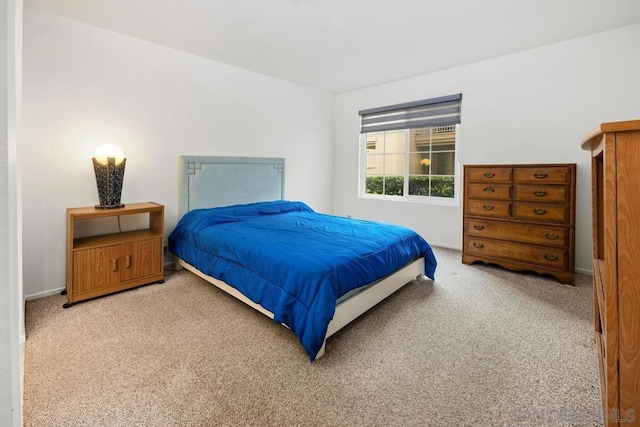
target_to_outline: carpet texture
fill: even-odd
[[[591,276],[578,274],[575,287],[562,285],[551,278],[510,272],[493,266],[461,264],[459,251],[433,248],[439,263],[435,282],[411,282],[328,340],[325,355],[312,364],[291,332],[183,269],[167,277],[165,283],[147,286],[63,308],[66,297],[54,296],[26,302],[26,321],[24,426],[443,426],[564,426],[601,426],[601,416],[596,354],[593,340]]]

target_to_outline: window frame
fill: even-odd
[[[363,133],[359,134],[359,160],[358,183],[358,197],[364,199],[415,203],[458,207],[460,204],[460,198],[462,181],[461,173],[462,169],[460,161],[460,149],[461,139],[460,124],[456,122],[455,127],[454,179],[454,196],[450,198],[448,197],[428,196],[408,195],[409,179],[409,163],[410,159],[409,142],[409,138],[405,136],[404,151],[404,168],[403,175],[404,179],[402,196],[376,194],[366,193],[366,187],[367,155],[367,133]],[[403,129],[408,135],[410,128]]]

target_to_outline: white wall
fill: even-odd
[[[16,152],[19,117],[20,93],[20,73],[22,0],[11,0],[0,3],[0,426],[22,426],[22,352],[21,339],[23,328],[23,305],[20,260],[20,222],[18,216],[20,209]]]
[[[363,109],[457,93],[463,93],[460,156],[461,164],[500,163],[577,163],[576,266],[578,270],[591,270],[590,155],[580,148],[581,139],[601,122],[640,119],[640,24],[461,67],[338,95],[335,113],[334,213],[381,221],[400,222],[417,230],[433,244],[461,249],[462,243],[462,206],[451,207],[412,203],[398,203],[358,198],[358,172],[359,110]]]
[[[43,296],[65,285],[65,211],[67,207],[90,206],[98,203],[91,156],[101,142],[112,142],[122,146],[127,158],[122,197],[122,203],[154,201],[164,204],[166,231],[170,232],[177,221],[178,197],[178,155],[262,156],[286,158],[285,194],[288,199],[304,200],[317,211],[332,211],[333,147],[333,95],[244,70],[27,8],[24,14],[23,114],[24,132],[20,147],[23,179],[24,261],[24,292],[27,297]]]
[[[581,138],[600,122],[640,118],[640,87],[635,80],[640,70],[640,24],[441,72],[425,75],[335,96],[321,92],[30,9],[25,9],[23,122],[24,132],[19,149],[23,173],[24,285],[26,297],[43,296],[65,286],[65,208],[98,203],[90,157],[101,142],[115,142],[123,147],[128,158],[122,199],[124,203],[152,200],[166,205],[166,232],[170,231],[177,220],[177,156],[184,155],[279,156],[287,158],[287,198],[304,200],[319,211],[404,224],[420,231],[432,244],[460,248],[462,237],[462,207],[377,201],[357,198],[358,130],[360,109],[463,92],[460,159],[462,163],[540,163],[569,162],[578,164],[577,269],[591,270],[589,154],[580,149]]]

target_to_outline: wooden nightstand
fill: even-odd
[[[62,306],[66,308],[77,302],[155,282],[164,283],[163,255],[164,207],[152,202],[128,204],[121,208],[109,209],[98,209],[94,207],[72,208],[67,209],[67,267],[66,292],[69,301]],[[148,227],[145,229],[84,237],[75,237],[77,221],[116,217],[136,214],[148,214]]]

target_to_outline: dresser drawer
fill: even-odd
[[[464,231],[470,236],[480,237],[503,240],[511,240],[517,242],[539,244],[558,247],[563,247],[568,246],[570,234],[568,227],[560,227],[503,221],[473,218],[465,218]]]
[[[571,180],[571,167],[565,166],[546,166],[542,167],[514,168],[514,183],[542,183],[547,184],[551,183],[562,184],[569,184]]]
[[[488,217],[503,218],[510,218],[511,202],[506,201],[484,200],[468,199],[465,204],[466,214]]]
[[[512,180],[513,168],[489,167],[485,168],[481,167],[474,167],[472,168],[466,168],[465,171],[466,172],[468,181],[479,182],[497,182],[510,183]]]
[[[468,184],[466,197],[478,199],[489,199],[494,200],[499,199],[506,200],[510,200],[511,196],[511,184],[475,183],[477,184]]]
[[[513,207],[513,219],[524,220],[546,222],[552,222],[564,224],[568,224],[570,221],[570,206],[516,202]]]
[[[474,238],[471,237],[466,240],[465,249],[467,253],[479,256],[490,257],[494,257],[558,268],[566,268],[568,263],[568,251],[562,248],[554,248],[503,241]]]
[[[516,185],[514,188],[514,200],[519,201],[529,201],[549,203],[569,203],[569,186],[547,185],[549,186],[541,185]]]

